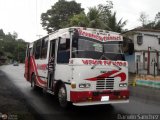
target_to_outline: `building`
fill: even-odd
[[[132,55],[130,55],[126,53],[125,55],[127,62],[128,60],[129,66],[129,72],[143,74],[153,74],[155,75],[160,74],[160,30],[147,29],[143,29],[137,28],[132,30],[131,30],[124,33],[123,34],[124,37],[127,38],[127,41],[131,41],[134,45],[134,51]]]

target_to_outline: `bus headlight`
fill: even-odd
[[[89,83],[80,83],[79,86],[79,88],[90,88],[91,86],[91,84]]]
[[[127,87],[127,83],[121,83],[120,82],[119,87]]]

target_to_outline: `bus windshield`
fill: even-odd
[[[102,55],[107,57],[101,58],[104,59],[108,58],[110,60],[124,60],[124,56],[122,50],[122,43],[118,41],[107,42],[103,43],[99,41],[92,39],[84,37],[81,37],[81,36],[77,39],[73,39],[72,44],[72,57],[75,58],[87,58],[96,59],[100,59]]]

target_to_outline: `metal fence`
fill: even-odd
[[[148,64],[147,63],[137,62],[136,63],[136,73],[138,74],[142,74],[147,75],[148,73]],[[160,67],[156,66],[159,65],[156,63],[152,63],[151,65],[150,63],[149,70],[149,74],[152,75],[157,76],[155,75],[160,75],[160,69],[157,68],[160,68]],[[160,65],[160,62],[159,64]]]

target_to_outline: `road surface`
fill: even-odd
[[[20,64],[19,66],[8,65],[2,66],[0,68],[5,74],[7,77],[8,75],[9,80],[13,82],[17,87],[24,95],[28,103],[32,106],[34,110],[36,110],[39,115],[44,119],[49,120],[53,119],[58,120],[86,120],[90,119],[95,120],[100,120],[119,119],[123,119],[123,117],[129,116],[130,118],[130,115],[135,115],[135,117],[138,117],[138,115],[142,115],[138,118],[141,119],[141,116],[145,115],[154,114],[159,114],[160,112],[160,106],[155,104],[149,104],[136,98],[131,96],[130,98],[130,102],[126,104],[121,104],[107,105],[99,106],[79,107],[71,106],[68,110],[64,110],[60,108],[54,96],[50,95],[42,94],[44,93],[40,90],[35,91],[31,89],[31,87],[30,83],[25,80],[24,77],[24,64]],[[159,118],[160,120],[160,116],[158,116]],[[125,116],[123,115],[128,114]]]

